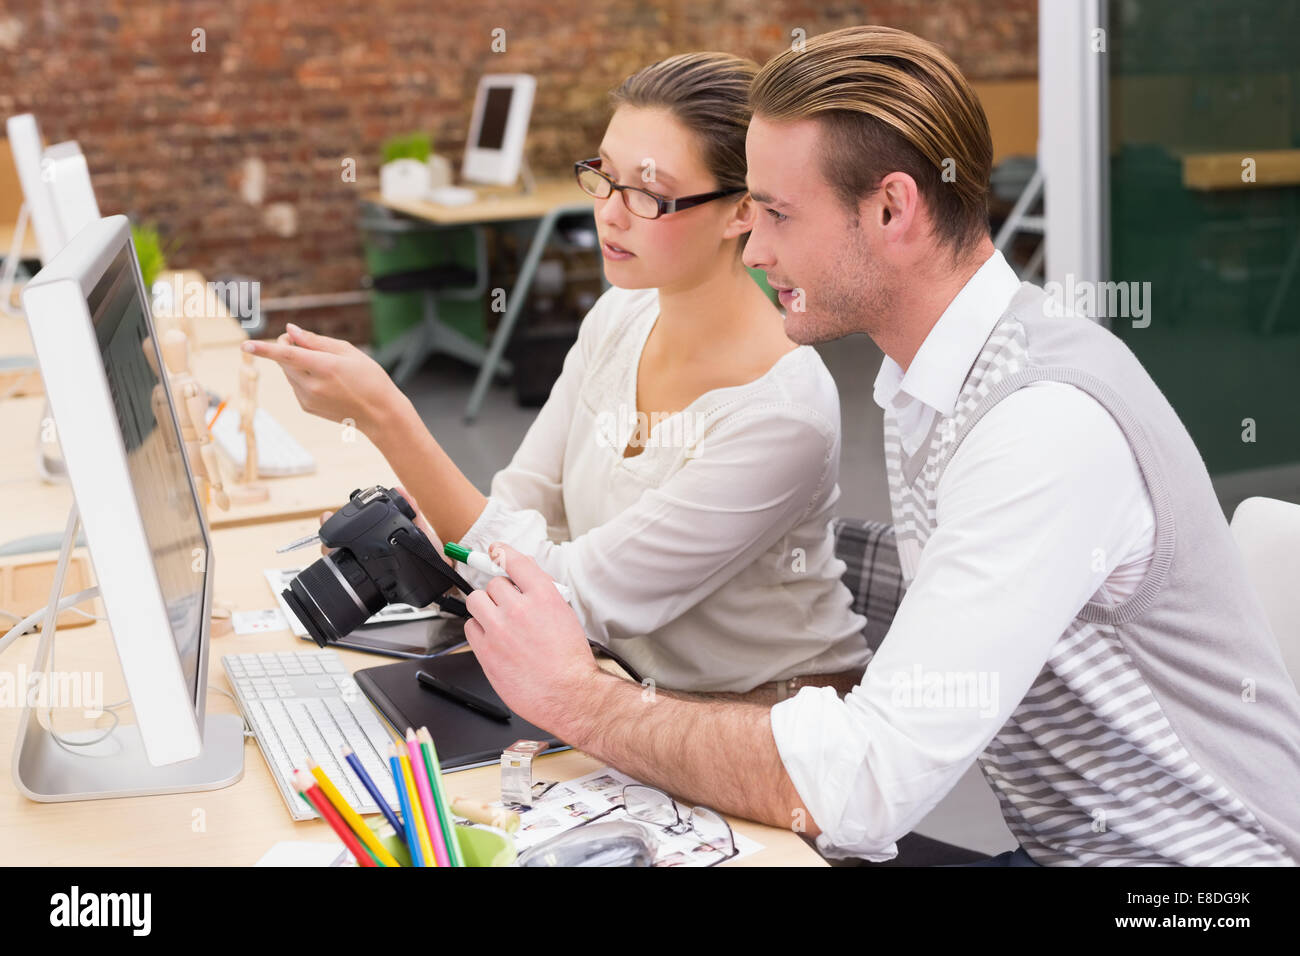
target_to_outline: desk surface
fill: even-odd
[[[1185,188],[1202,191],[1291,186],[1300,185],[1300,149],[1261,150],[1243,149],[1233,152],[1188,154],[1182,155],[1183,183]],[[1243,179],[1243,162],[1248,158],[1254,161],[1253,177],[1249,180]]]
[[[309,516],[339,507],[354,488],[395,483],[395,476],[385,459],[363,434],[302,411],[282,370],[272,361],[255,359],[259,371],[259,405],[284,426],[317,460],[317,469],[311,474],[261,479],[271,494],[266,502],[233,506],[224,511],[213,503],[209,510],[210,525],[219,528]],[[4,435],[6,453],[0,456],[0,493],[24,503],[22,507],[6,508],[0,514],[0,542],[63,529],[72,497],[69,485],[42,483],[36,468],[36,438],[45,400],[28,396],[0,401],[0,435]],[[203,350],[192,356],[192,370],[207,389],[227,397],[237,395],[241,353],[235,348]],[[234,468],[221,454],[224,481],[232,480]]]
[[[159,278],[170,281],[177,292],[178,315],[188,304],[192,312],[199,312],[191,320],[194,334],[190,349],[194,352],[235,347],[248,338],[247,332],[215,296],[200,273],[191,270],[164,272]],[[25,318],[0,314],[0,356],[34,356],[34,350]],[[37,372],[20,378],[0,376],[0,395],[43,395],[43,385]]]
[[[7,772],[0,783],[0,864],[95,865],[251,865],[279,840],[335,841],[324,821],[293,823],[256,743],[250,739],[245,744],[244,778],[229,788],[206,792],[73,803],[43,804],[31,802],[19,794]],[[312,531],[316,522],[298,521],[214,531],[214,597],[238,611],[274,607],[274,600],[262,574],[263,567],[295,566],[306,552],[276,556],[274,545]],[[123,684],[107,627],[98,623],[59,632],[56,648],[61,671],[103,671],[105,701],[121,700]],[[732,819],[735,829],[764,845],[765,850],[733,865],[823,865],[822,859],[793,832]],[[310,649],[313,645],[284,632],[240,636],[230,634],[212,638],[209,685],[230,690],[218,658],[228,653]],[[499,773],[495,766],[447,774],[449,793],[488,801],[499,798]],[[601,764],[582,753],[567,752],[539,758],[539,773],[547,779],[568,779],[597,769]],[[30,634],[17,641],[0,659],[0,669],[11,681],[19,666],[30,667],[38,635]],[[13,747],[20,715],[18,707],[0,707],[0,747]],[[350,670],[377,665],[386,659],[345,650],[335,651]],[[232,700],[209,691],[209,713],[236,713]],[[55,718],[58,726],[72,727],[75,715]]]
[[[461,206],[446,206],[424,201],[387,201],[378,193],[367,194],[364,200],[424,221],[447,225],[498,222],[539,218],[557,207],[568,205],[584,205],[590,209],[593,200],[571,178],[539,181],[531,194],[503,187],[476,187],[479,199]]]
[[[26,229],[20,252],[21,257],[27,259],[39,258],[40,252],[34,229],[29,223]],[[12,243],[17,222],[0,223],[0,257],[7,257]]]

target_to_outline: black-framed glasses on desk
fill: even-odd
[[[683,820],[677,805],[671,796],[657,788],[641,784],[628,784],[622,790],[623,802],[585,821],[583,825],[590,824],[621,808],[631,819],[654,826],[674,836],[692,833],[701,840],[701,847],[722,854],[719,858],[706,865],[715,866],[737,855],[738,851],[732,829],[722,815],[708,807],[694,806],[689,809],[687,818]]]
[[[615,191],[621,192],[623,201],[629,212],[642,218],[653,220],[665,215],[691,208],[723,197],[748,191],[742,187],[676,198],[668,198],[638,187],[617,184],[601,169],[602,161],[599,157],[575,162],[575,174],[578,184],[587,194],[599,199],[609,198]]]

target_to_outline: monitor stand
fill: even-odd
[[[99,743],[88,747],[73,747],[56,739],[52,731],[41,724],[37,706],[33,706],[26,688],[22,688],[24,703],[12,764],[13,779],[18,790],[34,802],[59,802],[212,790],[229,786],[242,778],[244,749],[243,722],[239,715],[205,715],[203,748],[198,758],[162,767],[149,763],[137,726],[119,725]],[[67,566],[80,524],[75,503],[70,511],[31,676],[44,674],[49,660]],[[92,740],[105,734],[102,729],[59,732],[63,742]],[[98,587],[82,592],[88,598],[98,593]]]

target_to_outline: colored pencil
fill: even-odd
[[[371,852],[372,856],[386,867],[395,867],[400,864],[380,842],[376,835],[357,812],[349,804],[321,767],[313,760],[308,760],[307,769],[315,779],[327,798],[339,814]]]
[[[354,773],[382,811],[396,834],[403,834],[404,827],[354,752],[345,745],[341,749],[341,754]]]
[[[448,851],[441,816],[435,805],[428,769],[421,747],[413,729],[408,727],[405,739],[425,823],[436,861],[438,866],[452,866],[452,861]]]
[[[403,777],[411,810],[412,821],[425,865],[430,867],[438,865],[422,810],[409,755],[399,742],[398,747],[398,758],[402,768]]]
[[[446,837],[447,846],[452,866],[464,866],[464,856],[459,844],[459,835],[450,808],[435,745],[427,727],[421,727],[417,734],[429,774],[435,802]]]
[[[355,858],[360,867],[374,867],[378,865],[352,831],[334,809],[318,785],[313,782],[311,777],[299,770],[293,772],[293,782],[296,789],[303,794],[316,811],[326,820]]]
[[[410,803],[399,756],[398,744],[394,743],[389,746],[389,758],[391,770],[398,795],[402,818],[405,822],[403,829],[413,866],[420,867],[425,865],[421,852],[420,845],[415,828],[415,819]]]

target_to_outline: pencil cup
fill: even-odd
[[[513,838],[502,830],[495,828],[466,826],[457,824],[458,843],[467,866],[474,867],[497,867],[513,865],[516,859],[516,851]]]
[[[467,867],[510,866],[515,863],[516,853],[513,838],[502,830],[496,828],[464,826],[457,824],[458,843]],[[366,822],[374,830],[380,841],[398,861],[401,866],[411,866],[411,858],[404,836],[396,834],[383,817],[370,817]]]

